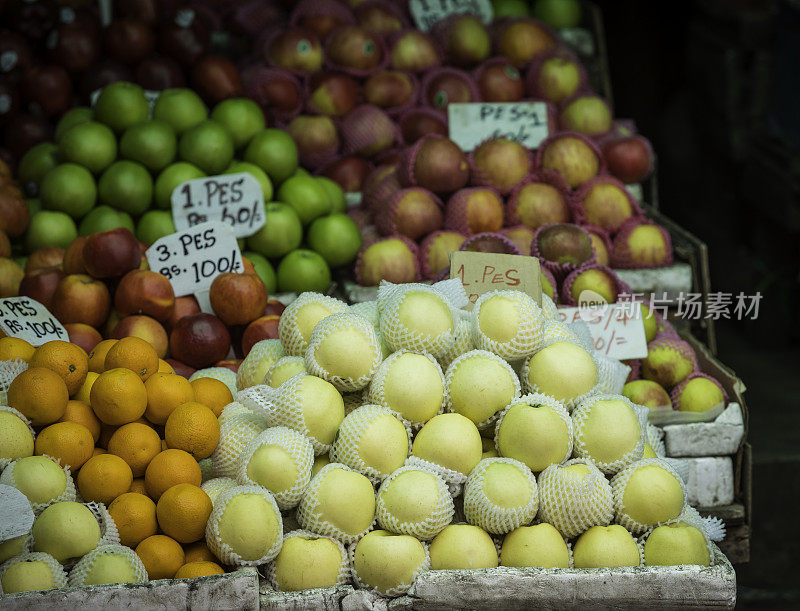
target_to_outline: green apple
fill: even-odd
[[[78,228],[79,235],[83,236],[118,228],[123,227],[129,229],[132,233],[135,229],[131,216],[126,212],[117,210],[106,205],[102,205],[96,207],[83,218]]]
[[[265,129],[256,134],[247,146],[243,159],[260,167],[266,172],[274,184],[279,184],[291,176],[298,166],[298,152],[295,142],[287,132],[279,129]]]
[[[492,568],[498,566],[498,555],[493,541],[486,531],[476,526],[464,524],[452,524],[443,529],[432,541],[429,551],[432,570]]]
[[[332,539],[321,536],[317,537],[299,535],[289,537],[285,540],[280,552],[273,562],[275,579],[281,591],[296,591],[314,588],[331,587],[337,585],[340,571],[343,563],[347,563],[347,559],[339,547]]]
[[[547,405],[520,403],[515,404],[505,413],[497,431],[497,441],[499,450],[502,456],[516,459],[524,463],[534,472],[541,472],[551,464],[557,464],[568,458],[572,445],[572,432],[568,424],[568,418],[562,417],[557,410]]]
[[[315,178],[307,176],[294,176],[284,181],[278,190],[276,199],[289,205],[294,208],[303,225],[307,226],[315,219],[330,212],[332,207],[331,201],[325,189]]]
[[[474,423],[466,417],[456,413],[446,413],[435,416],[422,427],[414,440],[412,447],[412,455],[466,475],[470,473],[481,459],[482,449],[480,434]]]
[[[32,215],[30,222],[25,235],[25,246],[28,253],[45,246],[54,246],[65,248],[79,235],[74,220],[64,212],[43,210]]]
[[[498,19],[502,17],[526,17],[530,15],[528,2],[525,0],[492,0],[494,18]]]
[[[72,127],[81,123],[84,123],[92,120],[94,116],[94,111],[88,107],[75,107],[65,113],[58,122],[55,130],[53,139],[55,143],[59,143],[64,134]]]
[[[501,566],[518,567],[569,568],[569,551],[563,537],[554,526],[545,522],[536,525],[519,527],[505,536],[500,553],[500,562]]]
[[[708,566],[711,560],[708,544],[702,532],[695,527],[681,522],[656,527],[646,540],[644,547],[645,566],[667,566],[691,564],[696,565]]]
[[[176,134],[180,135],[184,132],[207,119],[208,113],[205,105],[197,94],[193,90],[185,88],[175,88],[162,91],[155,103],[153,110],[153,118],[164,121],[171,125]]]
[[[331,202],[332,207],[331,210],[332,213],[345,213],[347,209],[347,205],[344,192],[338,183],[324,176],[320,176],[315,178],[327,192]]]
[[[53,568],[43,559],[38,559],[34,556],[14,563],[7,567],[0,582],[4,594],[9,594],[54,589],[56,585]],[[63,576],[63,569],[60,570]]]
[[[175,156],[177,147],[177,141],[174,130],[168,123],[158,120],[150,120],[135,124],[127,128],[120,139],[120,157],[138,162],[153,172],[158,172],[172,162]]]
[[[234,146],[237,150],[247,145],[255,135],[265,129],[265,119],[261,108],[252,100],[248,98],[233,98],[224,100],[218,103],[211,113],[211,118],[226,126],[233,138]]]
[[[92,209],[96,201],[97,195],[97,189],[94,178],[89,170],[82,166],[74,163],[62,163],[49,171],[44,177],[40,185],[40,198],[45,209],[54,210],[65,212],[75,219],[79,219]]]
[[[268,202],[272,199],[273,193],[273,187],[269,178],[261,168],[251,163],[242,161],[234,160],[222,174],[248,173],[257,180],[263,193],[264,202]]]
[[[252,251],[244,251],[241,255],[250,260],[257,274],[262,281],[267,289],[267,293],[271,294],[275,292],[277,285],[277,279],[276,274],[272,265],[264,256]]]
[[[137,223],[136,232],[137,239],[149,245],[154,244],[158,239],[176,232],[171,213],[163,210],[149,210],[142,215]]]
[[[45,175],[59,163],[58,154],[58,148],[53,142],[42,142],[34,146],[27,151],[20,160],[18,168],[18,182],[28,191],[34,193],[38,193],[38,187]]]
[[[266,219],[264,226],[258,231],[247,239],[247,248],[267,257],[272,258],[281,257],[299,247],[303,236],[302,224],[294,209],[290,206],[279,202],[270,202],[265,204],[264,211]]]
[[[328,288],[331,282],[330,270],[324,259],[317,253],[310,250],[298,249],[286,255],[281,261],[277,270],[278,292],[292,292],[299,293],[311,291],[324,293]]]
[[[176,162],[163,169],[156,179],[154,187],[154,196],[156,206],[163,209],[171,209],[171,196],[174,189],[181,184],[189,180],[206,177],[206,173],[196,166],[187,162]]]
[[[101,202],[114,208],[136,216],[142,213],[150,207],[153,195],[153,182],[149,172],[142,164],[132,161],[122,160],[114,163],[103,173],[98,182],[98,194]]]
[[[147,119],[150,113],[149,103],[142,88],[138,85],[124,81],[118,81],[105,86],[98,97],[94,107],[94,114],[95,120],[105,124],[117,133],[121,133],[129,126]]]
[[[331,267],[336,267],[353,263],[362,245],[362,238],[359,228],[351,218],[345,214],[336,213],[318,218],[311,223],[306,238],[308,245],[322,256]]]
[[[634,539],[630,532],[620,525],[602,526],[597,525],[590,528],[579,537],[574,545],[573,552],[574,568],[609,568],[627,566],[639,566],[641,562],[640,552]]]
[[[80,503],[68,501],[62,501],[49,506],[36,518],[32,530],[34,543],[33,550],[49,553],[62,563],[69,559],[83,556],[98,545],[100,538],[100,527],[96,518],[86,506]]]
[[[178,146],[179,159],[192,163],[210,175],[219,174],[229,166],[234,154],[234,143],[231,134],[223,124],[212,120],[206,120],[190,128],[181,135]]]
[[[581,17],[581,3],[577,0],[537,0],[534,5],[533,10],[533,16],[543,21],[548,25],[557,29],[578,27]]]

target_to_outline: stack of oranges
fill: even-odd
[[[199,378],[191,382],[174,372],[149,343],[137,337],[103,340],[88,354],[76,344],[54,340],[35,348],[20,338],[0,337],[0,360],[23,359],[29,368],[14,378],[8,389],[7,404],[27,417],[36,432],[33,454],[51,458],[70,469],[82,500],[106,504],[119,532],[121,543],[135,549],[152,579],[192,577],[225,572],[204,542],[205,529],[213,504],[201,487],[202,478],[199,460],[210,457],[218,444],[220,432],[218,416],[233,399],[229,388],[217,379]]]

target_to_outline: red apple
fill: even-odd
[[[116,289],[114,301],[115,308],[121,315],[126,316],[132,314],[145,314],[154,318],[162,323],[168,320],[172,314],[175,306],[175,298],[173,289],[169,281],[165,276],[153,271],[137,269],[130,271],[122,277]]]
[[[359,85],[353,78],[341,73],[335,73],[321,72],[311,78],[307,106],[309,112],[334,116],[343,116],[355,107],[358,102],[360,93]]]
[[[83,262],[89,274],[97,278],[112,278],[121,276],[131,270],[138,268],[141,262],[142,256],[139,244],[134,235],[126,227],[89,235],[83,247]]]
[[[267,288],[256,274],[225,273],[217,276],[212,282],[209,293],[209,301],[214,312],[226,325],[242,325],[247,324],[259,317],[266,305],[268,299]]]
[[[224,323],[215,316],[205,313],[199,313],[182,318],[175,326],[170,333],[169,345],[170,351],[173,357],[195,368],[202,368],[207,367],[220,360],[225,359],[231,346],[230,335]]]
[[[112,339],[121,339],[125,337],[138,337],[150,343],[158,354],[159,358],[165,358],[168,348],[168,340],[166,331],[160,323],[151,317],[144,315],[134,315],[122,318],[115,326],[111,334]]]
[[[639,135],[633,135],[608,141],[601,149],[609,171],[624,183],[634,183],[639,182],[647,178],[653,170],[653,153],[651,145],[647,139]]]
[[[191,295],[176,298],[171,315],[164,321],[164,325],[168,331],[171,331],[178,322],[183,317],[199,313],[201,311],[198,303],[195,297]]]
[[[25,265],[25,270],[28,275],[36,270],[61,266],[64,258],[65,250],[59,247],[53,246],[45,246],[37,249],[30,254]]]
[[[76,344],[84,350],[87,354],[91,352],[98,343],[103,339],[100,333],[94,327],[81,323],[68,323],[63,326],[67,332],[70,342]]]
[[[84,274],[70,274],[60,280],[52,296],[51,307],[52,312],[62,324],[71,323],[83,323],[97,328],[104,323],[108,317],[111,299],[108,289],[103,282]]]
[[[57,267],[39,269],[31,273],[27,273],[23,278],[19,286],[19,295],[29,297],[43,304],[46,308],[51,309],[52,298],[59,283],[66,275],[62,270]]]
[[[241,340],[242,348],[242,352],[245,357],[248,354],[254,344],[261,340],[270,339],[278,339],[278,324],[280,319],[280,315],[266,315],[258,318],[249,323],[245,329]]]

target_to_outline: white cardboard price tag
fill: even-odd
[[[206,222],[216,221],[229,225],[237,238],[250,236],[263,227],[265,221],[263,192],[257,180],[250,173],[236,173],[205,177],[187,181],[177,186],[171,194],[172,215],[176,229],[181,230]]]
[[[533,297],[536,302],[541,305],[541,275],[539,261],[536,257],[491,253],[460,251],[455,251],[450,254],[450,277],[459,279],[462,283],[469,302],[464,309],[471,310],[479,297],[485,293],[495,290],[519,290]]]
[[[542,102],[512,102],[510,103],[452,103],[448,105],[449,137],[464,151],[471,151],[484,140],[497,137],[507,138],[518,142],[529,149],[536,149],[549,135],[547,105]]]
[[[618,360],[644,358],[648,354],[641,309],[638,303],[625,302],[621,303],[576,307],[558,308],[559,321],[570,323],[580,320],[586,323],[594,341],[595,349],[607,356]]]
[[[46,307],[34,299],[20,296],[0,299],[0,327],[7,335],[25,340],[34,346],[39,346],[49,341],[56,340],[68,341],[68,334],[60,322],[48,311]]]
[[[145,253],[150,268],[168,278],[177,297],[188,295],[208,290],[217,275],[228,272],[241,272],[244,268],[239,248],[233,230],[228,226],[219,222],[207,222],[163,237],[155,242]]]
[[[490,24],[493,19],[493,8],[490,0],[409,0],[409,10],[419,30],[428,31],[437,22],[451,15],[468,13],[477,16],[484,24]]]

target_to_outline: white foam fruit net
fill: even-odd
[[[430,570],[430,561],[429,546],[423,542],[419,542],[424,551],[424,557],[422,561],[415,569],[407,582],[396,584],[387,589],[381,589],[366,582],[365,577],[359,574],[358,566],[361,566],[363,556],[359,557],[358,546],[360,541],[350,545],[348,551],[348,556],[351,569],[351,574],[353,581],[358,588],[372,591],[382,596],[389,597],[396,597],[405,594],[413,585],[419,575],[426,571]]]
[[[666,454],[665,445],[663,440],[664,434],[663,430],[656,426],[648,423],[647,425],[646,432],[647,441],[654,452],[658,457],[664,457]]]
[[[533,471],[540,472],[552,464],[560,464],[569,459],[573,452],[574,434],[573,421],[563,405],[550,396],[532,393],[514,400],[499,414],[494,433],[494,444],[500,456],[517,459]],[[539,406],[535,409],[546,408],[553,412],[565,424],[567,435],[567,443],[562,445],[547,432],[539,430],[531,423],[527,426],[523,426],[514,418],[505,419],[511,410],[527,410],[529,406]]]
[[[574,568],[573,545],[563,534],[559,533],[563,540],[568,553],[568,568]],[[500,557],[500,566],[518,566],[520,565],[509,565],[503,564],[503,558],[502,556],[503,548],[509,540],[508,536],[506,536],[501,543],[498,553]],[[543,521],[537,518],[529,525],[532,526],[543,523]],[[527,547],[525,548],[532,553],[536,553],[536,548],[532,549]],[[533,563],[524,566],[540,566]],[[543,293],[543,299],[545,296]]]
[[[304,357],[294,356],[283,356],[273,363],[265,375],[263,380],[263,384],[273,388],[277,388],[284,382],[295,375],[306,371]]]
[[[725,538],[726,528],[724,521],[716,516],[709,516],[705,517],[701,516],[697,509],[691,506],[687,503],[684,507],[683,513],[675,521],[684,522],[694,526],[703,532],[706,537],[711,541],[717,542],[721,541]]]
[[[552,465],[539,474],[538,480],[539,492],[539,517],[542,521],[550,523],[567,538],[573,538],[596,525],[607,526],[614,517],[614,505],[611,487],[603,473],[590,461],[583,459],[573,459],[561,465]],[[574,472],[567,468],[573,465],[584,465],[580,472]]]
[[[381,528],[393,533],[410,535],[422,540],[431,540],[449,524],[455,512],[454,503],[447,484],[435,471],[422,466],[404,466],[389,475],[382,483],[378,491],[376,511],[377,519]],[[424,481],[423,485],[405,485],[404,478],[412,478]]]
[[[212,552],[223,564],[239,566],[258,566],[266,563],[275,558],[280,551],[283,541],[283,521],[275,500],[269,491],[259,486],[245,485],[238,485],[221,491],[214,502],[212,511],[206,525],[206,544]],[[238,552],[234,542],[223,542],[220,531],[220,523],[224,516],[225,510],[232,499],[240,495],[258,495],[265,500],[271,512],[273,512],[277,530],[274,543],[257,559],[245,559]]]
[[[541,308],[545,319],[551,319],[556,318],[558,313],[558,309],[554,301],[546,294],[542,292],[541,299]]]
[[[608,394],[621,394],[631,369],[629,366],[617,360],[601,354],[595,350],[594,354],[595,360],[598,365],[598,392]]]
[[[274,406],[271,399],[274,393],[274,389],[264,384],[258,384],[244,389],[237,392],[235,396],[235,403],[241,404],[251,412],[262,418],[267,425],[274,419]]]
[[[438,362],[433,356],[425,352],[416,352],[408,350],[398,350],[383,361],[377,370],[369,386],[367,401],[373,404],[383,406],[409,423],[414,428],[418,428],[433,417],[443,412],[446,399],[446,391],[444,375]]]
[[[19,563],[26,562],[42,562],[50,569],[53,583],[52,588],[63,588],[67,586],[68,581],[66,572],[62,566],[52,555],[42,552],[28,552],[16,556],[8,560],[0,566],[0,595],[4,594],[2,586],[2,579],[6,572],[13,566]],[[8,606],[13,606],[13,603]]]
[[[565,343],[574,344],[583,350],[594,361],[597,376],[594,386],[584,393],[577,393],[569,396],[555,397],[570,411],[584,399],[600,392],[603,377],[611,374],[594,355],[593,351],[586,350],[580,341],[569,341]],[[524,361],[520,374],[520,379],[524,392],[532,393],[549,394],[532,378],[531,369],[531,361],[537,354],[553,345],[566,340],[554,340],[547,342],[542,342],[538,350]],[[568,362],[559,365],[556,370],[549,374],[561,384],[567,384],[572,378],[574,371]]]
[[[409,426],[404,423],[383,406],[373,405],[364,405],[354,410],[344,418],[339,428],[336,439],[330,451],[330,461],[346,465],[368,477],[374,483],[379,483],[392,472],[401,467],[411,452],[412,433]]]
[[[226,477],[235,478],[238,458],[244,450],[248,443],[267,428],[263,418],[248,410],[247,413],[240,413],[224,419],[220,418],[220,436],[218,444],[211,456],[212,464],[212,472],[215,477]]]
[[[529,524],[535,517],[538,509],[538,486],[531,470],[521,462],[510,458],[487,458],[480,461],[470,474],[464,487],[463,500],[464,514],[468,523],[478,526],[492,534],[505,534],[523,525]],[[508,465],[517,471],[527,486],[527,495],[519,495],[526,502],[517,502],[511,504],[509,499],[491,498],[487,492],[502,490],[502,484],[495,484],[491,481],[492,475],[490,469],[497,464]],[[523,487],[519,486],[517,490],[507,492],[519,493]]]
[[[0,361],[0,406],[8,406],[7,393],[8,389],[11,383],[19,374],[28,369],[28,363],[21,359],[9,359],[11,360]]]
[[[98,545],[113,545],[120,544],[120,539],[118,530],[112,517],[103,503],[95,502],[88,502],[84,505],[90,510],[97,520],[100,527],[101,536]]]
[[[99,559],[106,555],[111,555],[122,557],[128,564],[133,574],[133,578],[125,583],[143,583],[148,581],[148,575],[144,565],[138,555],[129,547],[116,544],[108,544],[99,546],[81,558],[69,573],[68,582],[69,587],[79,587],[87,585],[86,581],[90,576],[92,570]]]
[[[45,455],[43,457],[51,460],[61,468],[65,476],[65,484],[63,490],[57,495],[50,499],[40,502],[31,501],[31,506],[36,516],[47,507],[52,504],[63,501],[75,501],[76,497],[76,489],[71,472],[68,466],[61,467],[59,460]],[[18,483],[14,475],[15,468],[21,459],[17,459],[6,466],[0,475],[0,484],[5,484],[18,489]]]
[[[299,432],[286,427],[273,427],[259,434],[247,445],[238,460],[236,478],[239,485],[257,485],[267,489],[272,493],[279,508],[285,510],[295,507],[299,502],[311,479],[311,470],[314,459],[314,450],[309,440]],[[271,469],[257,464],[260,459],[253,455],[263,447],[274,447],[288,456],[294,466],[295,472],[292,484],[279,490],[272,489],[268,484],[267,478]],[[260,472],[262,477],[256,476]]]
[[[241,363],[236,376],[236,384],[239,391],[264,382],[264,376],[271,365],[286,354],[280,341],[276,339],[267,339],[256,342]]]
[[[201,488],[208,496],[213,503],[217,497],[222,491],[237,485],[237,481],[230,477],[216,477],[206,481],[201,484]]]
[[[380,332],[389,349],[393,351],[404,349],[415,351],[426,351],[438,358],[452,348],[455,340],[455,328],[458,315],[445,294],[430,285],[413,284],[395,285],[385,290],[385,294],[379,296],[380,318]]]
[[[608,394],[598,394],[585,399],[572,413],[575,434],[574,453],[576,457],[590,459],[604,473],[611,475],[617,473],[642,457],[646,440],[647,409],[636,405],[622,395]],[[634,444],[630,445],[632,440],[623,436],[627,431],[622,427],[616,428],[611,418],[606,417],[594,423],[594,432],[601,437],[588,441],[586,430],[590,424],[590,420],[603,417],[592,413],[596,410],[604,410],[607,401],[622,402],[630,409],[630,419],[638,423],[638,435]],[[609,447],[621,446],[618,452],[614,453],[613,458],[607,456],[603,459],[593,453],[589,446],[598,444]]]
[[[313,292],[303,292],[281,313],[278,330],[280,340],[287,356],[304,356],[314,326],[321,320],[329,315],[347,311],[348,305],[337,299]]]
[[[369,403],[368,389],[364,389],[363,391],[358,391],[350,393],[342,393],[342,400],[343,398],[345,417],[353,411],[359,407]],[[365,395],[367,396],[365,401]]]
[[[209,378],[218,380],[224,383],[229,389],[232,395],[235,396],[237,392],[237,374],[225,367],[210,367],[195,371],[189,378],[190,382],[200,378]]]
[[[325,539],[329,540],[338,548],[341,555],[341,560],[336,581],[328,586],[341,586],[348,585],[350,581],[351,573],[349,556],[346,548],[340,541],[334,538],[321,535],[306,530],[298,529],[285,534],[283,538],[283,545],[280,551],[274,560],[270,562],[267,568],[265,577],[273,588],[277,591],[285,591],[278,579],[279,566],[283,561],[292,562],[299,559],[284,557],[287,553],[287,549],[286,542],[290,539],[299,537],[312,540]],[[315,583],[313,587],[319,587]]]
[[[304,393],[304,386],[321,383],[329,386],[318,390],[327,394],[322,400],[332,402],[326,407],[336,411],[335,417],[339,418],[339,425],[344,416],[344,404],[340,393],[329,382],[308,374],[298,374],[288,380],[278,388],[273,396],[273,401],[275,408],[275,415],[274,420],[271,424],[277,426],[285,426],[299,431],[309,439],[317,456],[329,452],[333,439],[319,438],[311,429],[306,419],[306,412],[319,415],[321,400],[316,396],[310,396],[310,393]]]
[[[443,369],[447,369],[452,362],[459,356],[475,348],[472,338],[472,326],[471,313],[463,310],[456,310],[457,317],[456,322],[454,343],[451,348],[443,352],[438,358],[439,363]]]
[[[570,324],[561,321],[556,318],[545,319],[542,329],[541,340],[542,344],[548,344],[557,341],[568,341],[576,343],[580,345],[587,350],[591,348],[584,345],[581,339]]]
[[[659,458],[652,458],[639,460],[628,466],[615,475],[611,480],[611,485],[615,509],[615,521],[634,534],[641,534],[654,527],[658,526],[676,518],[682,513],[687,503],[687,493],[684,481],[669,463]],[[667,516],[662,520],[652,523],[639,522],[630,515],[629,509],[624,506],[624,495],[632,477],[637,470],[648,466],[653,466],[662,469],[679,484],[682,494],[682,505],[676,516]],[[646,497],[648,503],[663,506],[662,499],[658,498],[661,488],[654,487]]]
[[[363,318],[371,323],[374,327],[378,328],[380,323],[380,313],[378,309],[378,303],[376,299],[371,301],[360,302],[354,304],[349,307],[349,312],[353,313]]]
[[[472,311],[472,339],[476,348],[490,351],[507,360],[520,360],[532,354],[540,343],[544,317],[542,310],[530,296],[520,291],[512,290],[498,290],[485,293],[478,298]],[[516,314],[512,314],[506,306],[497,312],[492,312],[492,303],[506,302]],[[502,337],[491,337],[486,330],[495,330],[503,334]],[[504,324],[510,328],[504,330]]]
[[[296,514],[297,520],[302,528],[318,534],[334,538],[345,544],[353,543],[373,529],[376,519],[373,505],[371,517],[368,523],[365,519],[357,532],[347,532],[338,524],[333,523],[323,514],[326,508],[321,507],[320,490],[327,476],[335,469],[357,472],[346,465],[339,463],[329,463],[323,467],[312,479],[310,484],[302,498]],[[341,496],[328,500],[337,506],[335,513],[340,514],[345,507],[352,503],[352,499]],[[368,482],[365,476],[358,474]]]
[[[488,350],[475,349],[461,355],[452,362],[445,373],[446,403],[446,410],[467,417],[475,423],[479,430],[486,430],[494,426],[500,412],[521,394],[521,386],[519,378],[511,366],[503,359]]]
[[[305,354],[305,368],[311,374],[326,380],[335,386],[338,390],[351,392],[365,388],[369,383],[382,360],[382,348],[374,325],[357,315],[349,312],[343,312],[326,317],[315,326],[311,334]]]

